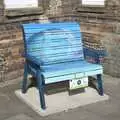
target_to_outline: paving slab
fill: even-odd
[[[105,101],[107,102],[101,102],[100,104],[98,103],[86,106],[84,106],[84,108],[85,110],[95,114],[98,115],[102,116],[106,116],[110,114],[116,114],[119,110],[120,112],[120,106],[117,104],[110,101]]]
[[[13,116],[9,118],[5,119],[6,120],[35,120],[27,115],[23,114],[18,114],[20,115]]]
[[[81,107],[74,109],[70,110],[67,112],[58,113],[53,115],[51,115],[47,118],[49,118],[49,120],[53,119],[51,120],[101,120],[102,118],[102,120],[104,119],[100,116],[88,111],[84,110],[84,108],[82,107]]]
[[[69,110],[65,112],[62,112],[43,117],[42,117],[31,109],[28,105],[23,102],[21,101],[23,100],[18,99],[14,93],[17,89],[20,89],[20,83],[13,84],[0,88],[0,120],[5,120],[9,118],[13,118],[18,115],[23,114],[35,120],[120,120],[120,93],[119,95],[120,87],[120,78],[116,78],[106,75],[104,75],[104,87],[105,93],[109,95],[110,96],[110,100],[98,102],[84,106],[81,106],[75,109]]]
[[[64,111],[68,111],[69,109],[73,109],[78,107],[83,106],[94,103],[106,100],[110,99],[109,98],[109,96],[105,94],[103,95],[105,96],[100,96],[96,90],[92,88],[88,87],[89,88],[85,88],[85,92],[73,95],[69,95],[68,92],[63,92],[55,94],[49,95],[45,95],[46,105],[47,106],[46,110],[42,110],[40,106],[39,95],[38,89],[37,89],[34,87],[33,87],[29,89],[28,90],[26,94],[22,94],[21,91],[22,90],[17,90],[15,93],[18,97],[28,105],[36,112],[40,115],[43,116],[45,116],[53,114]]]

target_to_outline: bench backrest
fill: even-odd
[[[50,64],[64,62],[72,61],[77,60],[82,60],[84,59],[82,43],[82,39],[80,30],[80,26],[78,23],[66,22],[64,23],[49,23],[43,24],[37,23],[27,24],[23,24],[24,38],[25,50],[26,54],[27,54],[34,57],[39,58],[39,59],[42,63],[43,64]]]

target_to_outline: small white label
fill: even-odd
[[[69,87],[72,91],[72,89],[76,89],[86,87],[88,86],[88,77],[84,77],[82,78],[74,79],[69,81]]]
[[[4,0],[4,4],[6,9],[20,8],[27,8],[34,7],[38,7],[38,0]]]
[[[97,5],[104,6],[105,2],[105,0],[82,0],[82,4],[85,5]]]

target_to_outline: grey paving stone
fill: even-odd
[[[120,120],[120,113],[119,112],[116,112],[109,114],[103,117],[107,120]]]
[[[75,109],[67,111],[68,112],[64,112],[52,115],[48,116],[49,120],[52,120],[50,119],[55,120],[102,120],[100,119],[104,120],[103,119],[102,117],[91,112],[87,111],[82,107]]]
[[[7,87],[0,89],[0,95],[1,93],[0,102],[0,120],[120,120],[120,93],[119,95],[120,87],[120,78],[113,78],[109,76],[104,76],[104,83],[105,93],[106,93],[110,95],[110,101],[100,102],[82,107],[65,112],[64,112],[50,116],[45,117],[41,117],[31,109],[28,106],[18,99],[14,93],[14,91],[20,87],[20,84],[15,85],[11,85]]]
[[[107,114],[112,114],[117,112],[120,111],[120,104],[118,103],[119,104],[115,103],[116,102],[112,100],[108,100],[110,101],[95,103],[97,104],[92,104],[84,107],[84,109],[97,115],[104,116],[109,115]]]
[[[24,114],[20,114],[6,119],[4,120],[35,120],[30,117]]]

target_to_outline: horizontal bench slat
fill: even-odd
[[[56,23],[38,24],[28,24],[23,25],[24,29],[25,39],[26,48],[26,52],[32,56],[36,57],[37,59],[39,55],[40,57],[40,61],[43,61],[43,63],[52,63],[69,61],[79,59],[81,60],[84,59],[83,50],[83,48],[81,36],[79,24],[75,23],[71,23],[66,22],[68,23]]]

